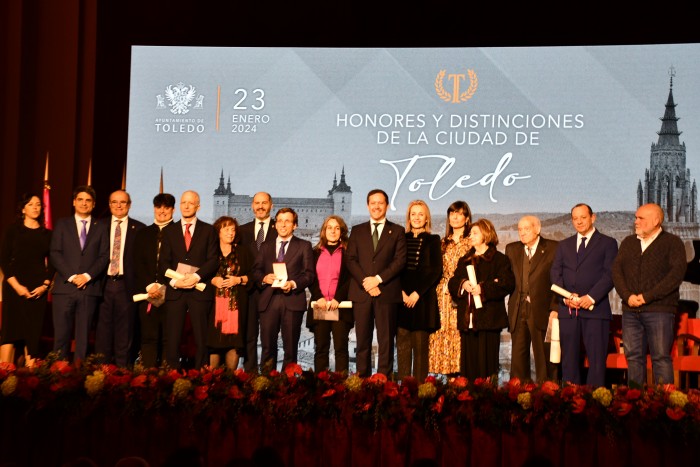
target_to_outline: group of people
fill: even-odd
[[[331,214],[322,224],[317,245],[293,235],[300,222],[294,209],[282,206],[272,217],[273,201],[268,192],[255,193],[251,206],[255,219],[241,226],[233,217],[221,216],[211,225],[197,218],[200,202],[198,193],[186,190],[180,197],[180,221],[173,221],[176,197],[162,192],[153,199],[154,222],[149,226],[129,217],[131,198],[123,189],[109,194],[109,218],[93,218],[97,195],[90,186],[79,186],[73,192],[74,215],[57,221],[53,232],[43,227],[41,197],[29,194],[18,202],[18,221],[6,230],[1,249],[4,306],[0,342],[0,361],[19,361],[31,367],[38,353],[47,296],[51,290],[55,350],[64,358],[86,359],[91,328],[95,327],[95,352],[100,360],[128,368],[139,358],[142,366],[182,366],[181,344],[185,320],[189,316],[196,349],[193,366],[242,366],[247,371],[277,368],[278,336],[282,334],[283,365],[295,362],[304,317],[315,338],[314,370],[329,370],[331,342],[335,356],[335,371],[350,371],[349,333],[356,328],[356,372],[364,377],[372,374],[372,342],[377,335],[377,371],[391,377],[397,355],[397,379],[413,376],[422,382],[429,374],[463,375],[471,380],[498,374],[501,333],[507,327],[512,339],[511,378],[541,382],[551,379],[583,384],[581,360],[584,350],[589,362],[585,384],[603,387],[611,311],[608,295],[614,286],[622,299],[623,331],[630,381],[645,382],[647,346],[650,353],[656,382],[672,381],[670,355],[675,313],[686,265],[683,241],[662,228],[663,210],[656,204],[641,205],[635,214],[635,233],[620,243],[596,229],[593,209],[580,203],[570,210],[575,234],[559,242],[540,237],[541,223],[537,216],[523,215],[518,224],[519,239],[499,251],[497,230],[489,219],[473,220],[469,204],[458,200],[448,207],[444,237],[433,233],[430,209],[422,199],[409,203],[403,227],[386,218],[390,200],[382,189],[371,190],[367,195],[368,221],[349,227],[341,216]],[[550,361],[547,332],[558,319],[561,348],[561,369]],[[535,364],[535,377],[531,378],[531,348]]]

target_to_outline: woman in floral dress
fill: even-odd
[[[460,358],[461,344],[460,333],[457,327],[457,310],[448,290],[448,283],[455,271],[458,261],[469,249],[468,234],[471,221],[471,211],[468,204],[464,201],[456,201],[449,206],[447,213],[447,219],[446,234],[442,241],[443,269],[442,277],[437,287],[438,304],[440,312],[441,328],[430,335],[429,346],[429,373],[456,376],[460,370]]]

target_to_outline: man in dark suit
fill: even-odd
[[[557,380],[557,366],[549,362],[550,352],[550,344],[544,342],[546,331],[550,318],[550,312],[556,310],[557,303],[555,295],[551,290],[550,271],[558,242],[540,237],[541,223],[536,216],[527,215],[522,217],[518,224],[519,241],[509,243],[504,251],[510,259],[516,282],[516,286],[508,301],[509,331],[511,335],[512,352],[511,361],[511,378],[518,378],[524,381],[531,380],[530,353],[531,345],[535,363],[536,379],[539,384],[548,379]]]
[[[277,233],[270,215],[273,205],[270,193],[260,192],[253,195],[252,208],[255,217],[253,221],[244,224],[240,227],[241,245],[249,248],[252,254],[252,258],[256,258],[261,246],[265,243],[270,243],[274,244],[277,237]],[[258,357],[257,353],[258,347],[259,326],[258,305],[261,289],[257,284],[253,284],[249,292],[244,369],[247,373],[258,370]]]
[[[397,328],[397,310],[402,301],[402,293],[400,275],[406,263],[406,251],[405,229],[386,219],[388,204],[388,196],[383,190],[375,189],[368,192],[367,201],[370,221],[354,226],[350,235],[347,252],[347,267],[352,277],[348,297],[354,304],[355,324],[357,343],[357,370],[360,376],[365,377],[371,375],[371,351],[374,329],[376,325],[378,344],[378,372],[388,376],[393,373],[394,340]]]
[[[178,267],[196,269],[194,272],[187,271],[184,277],[179,279],[170,279],[165,299],[165,311],[167,315],[166,330],[166,361],[171,368],[180,368],[180,356],[179,349],[186,315],[189,311],[196,347],[195,368],[200,368],[208,363],[208,353],[206,345],[208,315],[212,308],[214,287],[210,283],[218,268],[218,239],[212,226],[198,219],[196,215],[200,207],[200,197],[195,191],[186,191],[182,194],[180,203],[181,221],[177,223],[172,223],[163,229],[159,268],[161,277],[165,276],[168,269],[178,272]],[[196,287],[198,283],[204,284],[205,288],[199,291]]]
[[[102,290],[102,283],[109,260],[109,230],[107,222],[95,220],[91,215],[94,209],[96,196],[93,188],[89,186],[78,186],[73,193],[74,216],[60,219],[56,222],[51,241],[50,260],[57,272],[53,292],[54,351],[60,352],[62,358],[66,358],[69,353],[73,328],[75,335],[75,346],[74,359],[77,363],[87,356],[89,332]]]
[[[154,306],[152,302],[158,303],[164,296],[161,285],[168,281],[159,275],[159,260],[163,228],[172,223],[175,203],[175,197],[168,193],[160,193],[153,198],[154,211],[154,223],[142,229],[137,233],[134,246],[135,288],[137,293],[148,293],[149,299],[138,303],[141,364],[148,368],[158,366],[163,362],[162,357],[164,352],[166,315],[163,306]]]
[[[132,298],[135,292],[135,270],[133,258],[135,236],[144,224],[128,216],[131,203],[130,195],[126,191],[118,190],[110,194],[109,203],[111,215],[109,219],[110,231],[110,259],[103,292],[103,299],[98,309],[95,343],[95,351],[103,356],[103,363],[114,363],[118,366],[125,367],[134,364],[130,359],[130,351],[132,343],[136,308]]]
[[[562,381],[581,385],[580,345],[582,341],[590,364],[585,384],[595,387],[604,386],[608,340],[612,314],[608,296],[613,287],[612,266],[618,249],[616,240],[599,232],[594,226],[596,216],[588,205],[580,203],[571,210],[572,222],[577,234],[562,240],[558,245],[551,271],[551,282],[572,293],[571,297],[556,296],[559,302],[558,314],[562,355]]]
[[[260,333],[262,346],[261,365],[266,366],[272,364],[272,369],[276,369],[277,355],[277,337],[281,329],[284,353],[283,367],[290,363],[296,363],[298,346],[304,312],[307,307],[306,290],[313,282],[315,275],[313,253],[311,243],[292,235],[298,224],[298,215],[292,208],[282,208],[276,213],[275,222],[277,237],[275,242],[263,243],[256,258],[252,273],[253,279],[261,289],[258,305],[260,320]],[[286,278],[279,278],[274,271],[274,263],[283,263],[287,274]]]

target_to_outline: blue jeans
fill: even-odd
[[[624,344],[624,350],[628,365],[628,381],[643,385],[646,381],[647,346],[651,357],[655,385],[656,384],[673,383],[673,366],[670,352],[674,336],[675,314],[663,312],[644,312],[640,313],[625,311],[622,316],[622,336]]]

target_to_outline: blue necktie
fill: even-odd
[[[285,247],[288,242],[289,241],[281,241],[281,245],[278,253],[277,262],[284,262],[285,251]]]
[[[80,240],[81,250],[83,250],[85,246],[87,235],[87,230],[86,228],[87,220],[81,220],[82,224],[82,227],[80,233]]]

